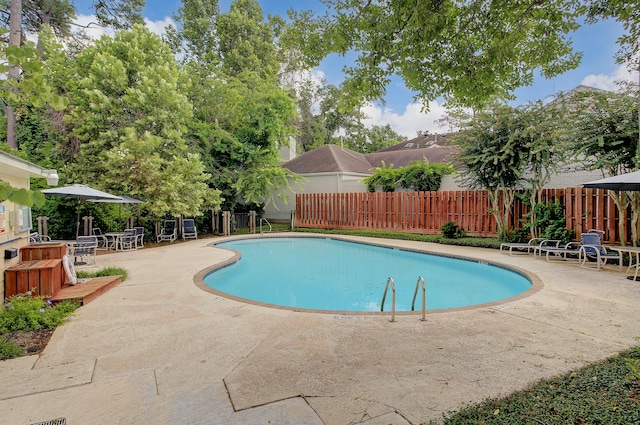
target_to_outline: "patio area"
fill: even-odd
[[[74,318],[56,330],[43,354],[0,362],[0,410],[5,423],[31,424],[65,417],[67,424],[104,423],[131,424],[302,424],[347,425],[418,424],[441,418],[442,413],[526,387],[539,379],[552,377],[634,346],[640,333],[640,283],[626,279],[624,273],[613,266],[601,271],[580,268],[576,262],[549,262],[529,256],[507,256],[497,250],[457,247],[417,242],[345,237],[352,239],[476,258],[513,266],[537,275],[545,287],[530,296],[504,304],[428,314],[425,322],[419,321],[420,313],[398,315],[392,324],[388,315],[349,315],[294,312],[238,302],[202,290],[194,283],[194,276],[234,254],[209,245],[224,238],[194,240],[130,252],[112,252],[99,256],[98,266],[119,266],[128,269],[129,278],[78,310]]]

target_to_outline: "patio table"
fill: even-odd
[[[635,267],[635,271],[634,275],[633,280],[637,280],[638,273],[640,272],[640,247],[628,246],[609,246],[608,248],[614,251],[616,251],[622,254],[628,253],[630,257],[629,264],[625,274],[628,274],[632,267]],[[620,258],[620,268],[623,264],[623,257],[621,254]]]
[[[109,244],[111,238],[111,243],[112,244],[108,245],[108,249],[111,249],[118,250],[118,246],[122,247],[122,237],[124,236],[124,232],[108,232],[103,235],[108,238],[107,239],[107,243]]]

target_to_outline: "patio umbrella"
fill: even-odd
[[[619,191],[640,191],[640,170],[624,174],[601,179],[585,183],[582,186],[586,188],[598,188]]]
[[[138,204],[146,202],[146,201],[139,199],[126,195],[119,195],[120,200],[106,200],[102,199],[98,200],[94,200],[93,202],[100,202],[119,203],[125,203]]]
[[[50,189],[45,189],[41,191],[44,195],[55,197],[59,197],[65,199],[74,199],[94,201],[115,202],[123,201],[121,197],[110,194],[90,187],[85,185],[75,184],[74,185]]]
[[[140,204],[147,202],[144,200],[139,199],[126,195],[119,195],[120,200],[116,201],[108,200],[96,200],[91,202],[105,202],[121,204]],[[120,205],[118,205],[118,219],[121,219]],[[137,214],[140,215],[140,206],[138,205]]]
[[[45,189],[40,191],[47,196],[56,197],[64,199],[76,199],[80,201],[122,202],[122,198],[90,187],[85,185],[75,184],[74,185],[50,189]],[[80,210],[78,207],[78,215],[76,225],[76,237],[78,236],[80,223]]]

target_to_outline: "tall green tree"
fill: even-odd
[[[137,24],[144,24],[144,20],[142,16],[142,11],[146,3],[145,0],[96,0],[91,4],[95,10],[96,17],[100,25],[117,29],[130,29]]]
[[[104,36],[80,53],[74,64],[74,75],[68,82],[68,91],[72,99],[73,107],[65,117],[65,122],[71,127],[71,137],[76,137],[80,145],[75,161],[67,170],[74,181],[91,183],[118,193],[126,193],[149,200],[144,206],[154,215],[199,215],[203,209],[219,204],[219,193],[208,188],[206,182],[208,178],[198,154],[189,150],[183,137],[192,114],[192,106],[182,91],[179,69],[168,46],[143,26],[136,25],[131,31],[118,31],[114,37]]]
[[[526,141],[519,135],[521,122],[518,112],[515,108],[501,104],[495,104],[477,113],[473,118],[460,132],[454,139],[454,143],[459,147],[460,151],[456,158],[464,166],[464,170],[459,173],[463,185],[473,190],[479,189],[488,191],[492,213],[496,221],[498,234],[501,239],[506,240],[510,238],[510,232],[509,223],[516,190],[520,188],[524,174],[525,166],[527,159],[527,150]]]
[[[512,93],[516,88],[531,84],[535,73],[540,72],[546,77],[551,77],[578,66],[580,55],[572,50],[569,34],[576,29],[580,3],[576,0],[552,0],[539,2],[471,0],[467,1],[439,0],[382,1],[354,0],[335,0],[324,2],[329,8],[327,15],[317,16],[311,12],[292,13],[297,26],[284,37],[290,46],[300,46],[308,66],[315,66],[330,53],[356,52],[355,65],[346,69],[345,98],[351,104],[361,99],[374,100],[382,98],[392,75],[400,75],[408,88],[418,93],[425,104],[440,96],[463,105],[477,107],[486,104],[490,99]]]
[[[329,137],[328,131],[322,119],[318,114],[319,104],[324,86],[317,83],[311,79],[307,79],[293,84],[296,93],[298,116],[299,117],[296,123],[297,130],[296,143],[296,148],[297,152],[307,152],[325,144]]]
[[[219,64],[217,28],[217,22],[220,12],[218,0],[182,0],[182,5],[174,15],[174,20],[178,23],[178,27],[171,26],[167,27],[166,39],[177,54],[182,57],[183,63],[187,64],[191,62],[209,72]]]
[[[636,118],[638,114],[638,105],[636,101],[639,92],[637,84],[621,84],[621,90],[617,92],[602,91],[577,93],[572,100],[570,112],[563,124],[565,128],[565,146],[575,160],[581,162],[587,170],[601,170],[604,177],[623,174],[636,168],[636,151],[639,134]],[[635,246],[639,242],[638,219],[640,212],[640,195],[636,192],[608,192],[615,203],[620,215],[619,226],[619,234],[622,245],[626,242],[624,227],[626,210],[630,203],[632,207],[632,242]]]
[[[252,71],[265,78],[273,78],[278,74],[280,67],[280,61],[274,38],[276,34],[275,30],[279,28],[279,20],[276,26],[271,22],[264,21],[264,13],[256,0],[235,0],[231,5],[228,13],[220,15],[217,23],[219,42],[218,50],[221,58],[222,68],[225,75],[235,76],[248,71]]]
[[[544,105],[540,100],[515,108],[518,120],[514,129],[515,137],[519,137],[522,141],[523,145],[525,175],[523,181],[523,188],[528,189],[530,194],[529,203],[531,208],[530,221],[531,238],[539,237],[542,230],[535,226],[537,219],[535,212],[537,204],[542,203],[542,193],[544,186],[549,183],[552,173],[558,170],[564,161],[563,151],[558,141],[561,130],[561,124],[564,110]]]
[[[184,61],[192,85],[187,89],[188,97],[194,106],[194,113],[189,125],[189,141],[200,153],[210,177],[209,184],[222,190],[225,209],[234,209],[238,203],[260,203],[269,198],[272,189],[288,187],[288,172],[278,165],[278,149],[288,144],[295,131],[295,102],[289,91],[281,88],[278,78],[279,62],[275,38],[280,26],[280,21],[265,21],[260,5],[253,0],[237,0],[232,4],[228,13],[220,14],[217,1],[209,0],[185,0],[176,17],[180,27],[169,35],[172,47],[181,49],[185,54]]]
[[[60,38],[67,38],[71,33],[71,29],[72,23],[76,16],[74,6],[67,0],[21,0],[21,25],[24,31],[30,33],[38,33],[42,30],[43,26],[47,26],[51,27],[56,36]],[[15,0],[0,0],[0,19],[4,26],[8,27],[11,7],[16,5]]]
[[[344,138],[343,146],[347,147],[357,152],[364,153],[372,153],[405,141],[406,137],[400,135],[393,130],[389,124],[383,126],[375,125],[370,128],[365,127],[363,124],[359,123],[356,125],[350,126]]]
[[[620,48],[616,54],[617,63],[626,64],[632,69],[638,70],[638,82],[640,85],[640,15],[637,2],[622,0],[593,0],[588,4],[587,18],[587,22],[594,22],[600,19],[614,19],[622,24],[625,31],[619,38],[618,41]],[[640,137],[636,146],[636,168],[640,167]],[[637,119],[637,124],[640,129],[640,91],[637,97],[638,112]]]

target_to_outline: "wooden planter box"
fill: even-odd
[[[39,296],[53,297],[61,288],[65,280],[65,276],[61,259],[50,259],[46,260],[23,261],[5,270],[5,297],[10,297],[15,295],[32,291],[32,295]]]
[[[67,251],[67,247],[66,243],[61,243],[58,242],[54,243],[45,243],[31,244],[21,248],[20,250],[21,260],[26,261],[44,260],[53,259],[62,259],[63,255],[65,255]]]

